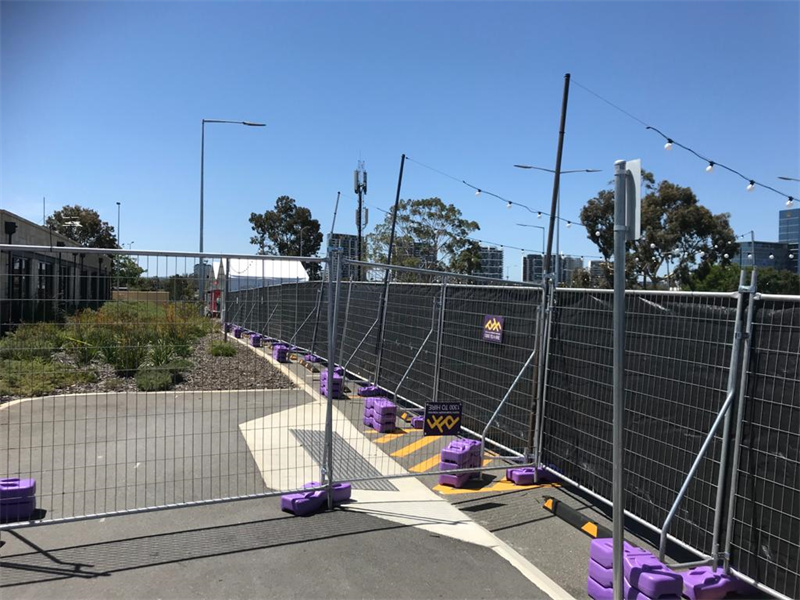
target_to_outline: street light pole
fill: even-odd
[[[120,210],[121,202],[117,201],[116,203],[118,211],[117,226],[117,237],[118,247],[122,247],[120,235]]]
[[[246,121],[218,120],[214,119],[202,119],[201,134],[201,165],[200,198],[200,205],[199,224],[200,228],[199,241],[199,252],[203,254],[204,248],[204,165],[204,149],[205,123],[235,124],[252,127],[264,127],[266,124]],[[201,256],[199,260],[200,268],[198,274],[199,282],[198,286],[200,303],[204,303],[205,264]]]

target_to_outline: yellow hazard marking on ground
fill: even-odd
[[[592,537],[596,538],[598,534],[598,528],[596,524],[592,522],[586,522],[581,528],[582,532],[583,531]]]
[[[439,440],[438,436],[427,436],[429,437],[424,437],[390,454],[393,457],[404,457],[426,446]]]
[[[556,487],[559,485],[547,483],[528,485],[517,485],[505,479],[495,483],[488,482],[484,487],[474,487],[456,488],[440,484],[433,487],[434,491],[447,495],[454,494],[461,494],[485,492],[505,492],[527,490],[548,487]],[[473,481],[480,483],[477,479]],[[471,482],[466,485],[471,485]]]
[[[553,510],[553,505],[554,503],[552,498],[550,498],[546,500],[543,507],[551,511]]]
[[[417,473],[420,472],[425,472],[429,470],[440,463],[440,456],[436,455],[411,467],[408,471]]]
[[[386,434],[379,438],[373,441],[376,443],[381,444],[386,443],[408,434],[409,431],[402,429],[397,429],[395,432]]]

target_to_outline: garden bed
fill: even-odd
[[[259,389],[286,389],[294,387],[290,380],[267,361],[239,343],[224,343],[213,321],[197,316],[190,306],[172,306],[162,307],[137,303],[108,304],[98,311],[84,311],[61,324],[24,324],[15,333],[0,340],[0,403],[16,398],[57,394],[180,390],[185,391]],[[212,344],[223,351],[231,356],[215,356],[209,351]]]

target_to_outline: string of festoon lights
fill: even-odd
[[[757,186],[771,191],[785,198],[787,207],[793,206],[796,198],[748,176],[737,170],[710,158],[675,140],[675,138],[652,126],[623,109],[594,91],[579,83],[574,78],[570,80],[576,85],[645,127],[646,129],[654,132],[659,135],[665,140],[664,149],[670,151],[676,146],[690,153],[706,163],[705,171],[711,173],[717,168],[725,170],[736,175],[747,182],[746,190],[751,193]]]
[[[515,246],[504,243],[500,243],[473,237],[466,235],[464,239],[486,245],[491,246],[516,250],[520,250],[521,254],[530,253],[535,253],[539,254],[541,253],[537,250]],[[392,211],[364,201],[365,204],[374,209],[387,215],[391,215]],[[582,255],[579,257],[582,261],[586,258],[592,258],[599,259],[603,258],[602,256],[588,255]],[[426,226],[426,224],[421,221],[408,218],[408,221],[419,225]],[[561,255],[566,256],[562,251]]]
[[[536,215],[537,219],[541,219],[543,216],[550,217],[550,213],[532,208],[529,206],[520,202],[511,200],[505,197],[490,191],[485,188],[473,185],[465,180],[451,175],[431,166],[406,156],[406,160],[460,183],[474,190],[476,197],[484,194],[497,199],[504,203],[509,210],[515,206],[526,210],[531,213]],[[565,223],[566,228],[571,228],[574,223],[580,223],[580,219],[569,219],[556,215],[556,219]],[[601,234],[597,233],[598,237]]]

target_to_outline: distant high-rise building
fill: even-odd
[[[503,278],[503,249],[494,247],[484,246],[480,246],[480,254],[481,266],[480,271],[476,273],[486,277],[501,279]]]
[[[797,256],[800,249],[800,208],[779,211],[779,242],[788,244],[789,257],[787,255],[788,269],[800,274],[800,257]]]
[[[605,276],[605,266],[607,261],[601,260],[593,260],[589,262],[589,270],[590,276],[592,280],[599,279],[603,279]]]
[[[342,257],[351,260],[357,260],[358,256],[358,235],[338,233],[329,234],[329,246],[338,247],[342,248]],[[357,269],[349,265],[342,264],[342,269],[341,276],[343,280],[348,280],[357,278]]]
[[[759,267],[770,267],[780,270],[788,270],[797,273],[797,245],[795,244],[793,253],[791,244],[783,242],[746,241],[740,242],[740,252],[731,258],[731,262],[742,267],[754,266]]]
[[[572,276],[575,270],[583,268],[583,258],[572,256],[562,256],[560,263],[560,277],[559,284],[570,284],[572,280]]]
[[[544,256],[541,254],[528,254],[523,257],[523,281],[527,282],[542,283],[543,279],[543,260]]]

